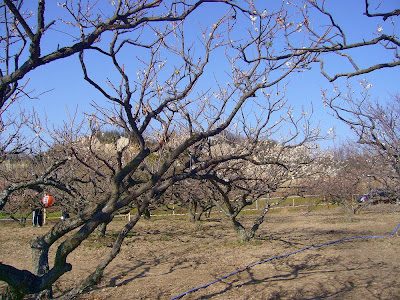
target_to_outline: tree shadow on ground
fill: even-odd
[[[266,285],[265,291],[268,292],[268,296],[263,295],[262,299],[280,299],[311,300],[332,298],[333,299],[341,299],[347,292],[351,292],[356,286],[353,279],[344,273],[356,270],[363,272],[369,278],[359,278],[367,284],[366,289],[372,294],[371,289],[368,289],[372,282],[376,282],[377,278],[368,272],[372,268],[370,264],[363,267],[356,265],[351,266],[343,262],[343,264],[335,258],[331,259],[314,259],[320,255],[309,255],[301,263],[288,261],[283,263],[285,268],[289,267],[291,271],[271,276],[266,276],[262,278],[256,277],[251,269],[247,269],[242,276],[236,275],[219,282],[226,285],[218,291],[207,294],[202,290],[203,295],[193,298],[196,299],[212,299],[216,297],[224,295],[230,297],[229,292],[238,289],[253,286],[256,293],[260,294],[260,285]],[[289,291],[285,286],[280,286],[279,283],[285,281],[293,281],[300,280],[312,284],[313,287],[311,291],[309,285],[306,289],[305,285],[295,287]],[[242,295],[240,299],[254,299],[253,296]],[[330,281],[319,279],[323,276],[327,277],[329,273]],[[383,292],[373,291],[375,294],[379,295]],[[282,269],[282,264],[275,269]],[[250,293],[248,288],[244,294]],[[332,267],[332,269],[325,269],[328,267]],[[385,299],[379,297],[375,299]],[[336,265],[340,266],[339,270]]]
[[[152,257],[154,258],[144,261],[137,261],[135,265],[130,267],[125,264],[120,264],[116,265],[107,272],[114,274],[119,274],[109,279],[107,284],[100,286],[95,287],[91,290],[101,289],[109,287],[120,287],[125,286],[129,284],[133,281],[139,278],[147,277],[152,275],[151,271],[157,270],[158,275],[166,275],[178,270],[196,267],[198,265],[203,264],[203,262],[199,260],[190,260],[184,257],[178,257],[173,261],[169,260],[165,257]],[[156,268],[160,267],[161,270]]]
[[[126,266],[120,265],[116,266],[116,267],[119,271],[119,275],[116,276],[111,278],[106,286],[107,287],[120,287],[128,284],[132,281],[139,278],[145,277],[148,272],[150,271],[150,267],[148,266],[135,275],[128,278],[124,278],[129,274],[131,274],[138,269],[146,265],[146,262],[140,261],[138,264],[132,267],[127,268]],[[117,282],[121,280],[123,280],[121,282],[117,283]]]

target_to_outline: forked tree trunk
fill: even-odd
[[[266,208],[264,208],[264,209],[260,215],[255,221],[253,225],[250,230],[246,230],[246,228],[238,221],[237,221],[235,217],[231,217],[231,220],[234,228],[238,235],[241,242],[246,242],[254,238],[256,232],[264,221],[266,215],[270,209],[270,205],[268,204]]]
[[[241,242],[246,242],[250,240],[251,238],[247,232],[245,227],[238,221],[237,222],[236,218],[232,217],[231,219],[232,223],[233,226],[238,235],[240,243]]]
[[[190,204],[188,211],[188,221],[195,224],[198,229],[201,227],[201,223],[200,221],[202,216],[205,211],[203,207],[198,205],[198,203],[194,202]]]
[[[195,213],[194,218],[192,222],[193,223],[195,224],[197,230],[200,230],[201,228],[201,217],[204,211],[202,210],[199,212]]]
[[[95,270],[76,287],[58,299],[66,300],[74,299],[79,295],[83,293],[90,288],[100,283],[105,269],[112,261],[117,255],[120,251],[123,242],[125,238],[130,231],[136,224],[139,220],[144,210],[145,209],[138,209],[138,211],[130,221],[123,227],[118,236],[114,242],[111,250],[107,256],[99,263]]]
[[[61,276],[72,269],[72,265],[66,262],[67,255],[80,244],[81,240],[77,239],[67,239],[59,246],[53,268],[49,271],[48,253],[51,246],[56,241],[67,233],[83,224],[87,220],[97,214],[97,218],[92,221],[91,227],[86,228],[86,232],[82,232],[82,241],[89,234],[102,222],[107,221],[107,215],[99,214],[100,205],[97,204],[87,209],[89,213],[84,215],[85,218],[77,218],[71,219],[65,223],[60,222],[51,229],[45,236],[33,238],[30,242],[32,254],[32,272],[22,270],[0,263],[0,280],[6,282],[13,287],[10,291],[15,294],[15,290],[18,289],[20,293],[25,295],[37,293],[36,299],[40,299],[51,298],[52,294],[51,285]]]

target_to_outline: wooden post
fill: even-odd
[[[43,211],[43,227],[46,223],[46,208],[44,208]]]

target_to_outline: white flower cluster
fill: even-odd
[[[257,32],[259,30],[255,23],[257,19],[257,16],[251,15],[250,14],[250,19],[253,26],[254,26],[254,30]]]

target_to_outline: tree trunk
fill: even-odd
[[[195,221],[194,219],[197,228],[200,228],[201,226],[201,218],[204,212],[204,209],[201,208],[199,212],[196,214],[195,215]]]
[[[149,220],[151,217],[150,209],[149,208],[145,208],[143,212],[143,215],[144,219]]]
[[[49,266],[48,257],[49,245],[39,238],[37,237],[31,240],[32,262],[32,269],[34,274],[39,275],[43,275],[49,271]],[[43,291],[35,295],[35,299],[52,299],[52,287]]]
[[[211,211],[213,207],[210,207],[210,208],[205,211],[207,211],[206,218],[208,218],[208,220],[211,216]]]
[[[29,294],[40,293],[35,297],[38,299],[51,298],[51,285],[61,276],[72,269],[72,265],[66,262],[66,257],[72,250],[71,243],[76,247],[78,246],[76,239],[68,239],[60,245],[55,259],[53,268],[49,270],[48,255],[49,250],[53,243],[70,231],[78,227],[95,215],[99,213],[100,207],[99,203],[90,206],[85,214],[80,217],[76,217],[56,224],[48,233],[41,237],[36,237],[30,241],[32,256],[32,272],[25,270],[20,270],[14,267],[4,264],[0,262],[0,281],[6,282],[11,288],[9,293],[15,294],[18,289],[18,294],[31,295]],[[105,215],[100,215],[101,219],[97,224],[97,226],[102,222],[106,221]],[[94,226],[92,230],[86,232],[89,234],[96,228]],[[49,289],[42,294],[41,291]]]
[[[201,225],[201,217],[205,211],[203,207],[200,204],[200,207],[196,201],[189,203],[189,206],[190,204],[188,211],[188,218],[189,222],[194,223],[197,229],[200,229]]]
[[[269,212],[270,208],[270,206],[268,203],[267,205],[264,209],[260,215],[256,220],[250,231],[249,236],[250,240],[252,238],[254,238],[255,234],[259,227],[264,221],[265,215]]]
[[[117,255],[120,251],[123,242],[125,238],[130,231],[136,224],[139,220],[144,210],[145,209],[138,209],[138,212],[134,216],[121,230],[118,236],[114,242],[112,248],[110,252],[98,265],[95,270],[76,287],[66,294],[59,298],[63,300],[75,299],[79,295],[83,293],[90,288],[100,283],[102,277],[105,269],[112,261]]]
[[[108,223],[102,223],[97,227],[97,231],[96,234],[97,238],[103,238],[105,237]]]
[[[250,237],[247,232],[245,227],[238,221],[237,222],[236,218],[231,218],[232,223],[234,228],[238,235],[240,243],[241,242],[246,242],[250,240]]]
[[[192,223],[194,223],[196,222],[196,218],[197,202],[195,201],[193,201],[189,203],[188,214],[188,221]]]
[[[24,294],[18,289],[16,289],[10,286],[8,286],[5,291],[1,294],[1,299],[4,300],[21,300],[24,298]]]
[[[355,210],[352,205],[346,202],[344,204],[344,208],[348,218],[349,222],[353,222],[354,219],[353,219],[355,211]]]

